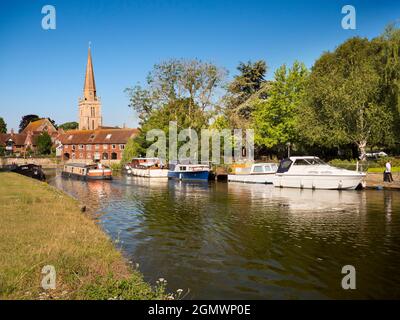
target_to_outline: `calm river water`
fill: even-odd
[[[169,291],[180,289],[190,290],[185,299],[298,299],[315,298],[319,299],[340,298],[400,298],[400,193],[385,191],[323,191],[280,189],[271,186],[228,183],[193,183],[123,177],[117,177],[112,181],[83,182],[63,179],[57,176],[50,179],[50,183],[79,199],[90,208],[98,222],[115,242],[129,260],[137,263],[146,280],[154,284],[158,278],[167,278]],[[356,290],[342,290],[341,285],[341,270],[344,265],[353,265],[356,269]]]

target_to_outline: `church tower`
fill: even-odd
[[[101,105],[99,98],[96,93],[96,89],[92,62],[90,46],[89,45],[88,51],[88,55],[86,71],[83,94],[83,97],[79,99],[79,130],[94,130],[102,126]]]

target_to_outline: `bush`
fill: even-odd
[[[392,165],[392,167],[400,167],[400,159],[392,157],[387,157],[383,158],[380,158],[377,162],[377,163],[379,166],[380,167],[385,167],[386,162],[390,160]]]

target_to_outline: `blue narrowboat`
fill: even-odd
[[[208,181],[210,176],[210,169],[208,165],[198,164],[169,164],[168,177],[169,179],[186,180],[197,180]]]

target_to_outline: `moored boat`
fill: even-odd
[[[208,181],[210,177],[210,169],[209,165],[199,164],[169,164],[168,177],[169,179],[186,180],[195,180]]]
[[[363,185],[365,176],[365,173],[337,168],[327,164],[317,157],[309,156],[311,157],[292,157],[282,160],[280,164],[274,179],[274,187],[280,187],[310,189],[353,190]]]
[[[127,164],[125,168],[128,175],[152,178],[168,178],[168,170],[162,160],[158,158],[133,158],[131,163]]]
[[[14,166],[11,168],[11,172],[14,172],[28,177],[42,181],[46,181],[46,178],[41,166],[40,165],[30,164],[25,164],[27,165]]]
[[[237,167],[232,174],[228,174],[228,181],[231,182],[253,183],[268,184],[273,184],[275,174],[278,168],[277,164],[273,163],[255,163],[248,167]]]
[[[100,163],[95,164],[71,163],[69,164],[65,164],[63,168],[62,175],[64,177],[71,178],[75,178],[85,180],[108,180],[112,179],[112,171],[109,167],[105,166]]]

